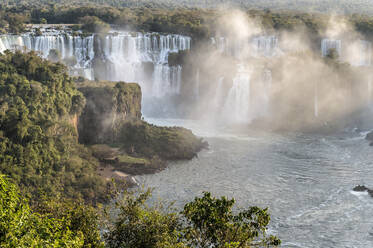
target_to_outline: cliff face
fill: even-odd
[[[78,121],[78,130],[80,143],[89,145],[95,157],[104,165],[113,167],[116,170],[132,175],[156,172],[164,168],[167,160],[192,159],[202,149],[209,145],[201,139],[197,137],[189,130],[177,127],[160,127],[149,124],[141,120],[141,89],[137,84],[120,82],[118,83],[102,81],[100,82],[91,82],[86,82],[78,83],[78,88],[83,94],[86,99],[86,104]]]
[[[117,83],[109,82],[100,82],[98,83],[91,82],[79,85],[78,86],[80,91],[82,92],[86,99],[86,104],[80,117],[78,123],[79,141],[84,144],[113,143],[118,136],[122,126],[126,123],[141,119],[141,90],[138,84],[132,83],[125,83],[121,82]]]

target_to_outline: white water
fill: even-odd
[[[220,74],[216,79],[217,85],[214,94],[210,98],[211,90],[205,85],[210,82],[202,69],[197,68],[195,74],[191,75],[190,86],[185,87],[182,80],[185,76],[181,65],[173,66],[168,65],[168,57],[171,52],[177,52],[191,49],[191,38],[183,35],[165,35],[153,33],[125,32],[111,33],[99,39],[97,35],[83,36],[75,36],[67,31],[46,32],[40,36],[35,36],[30,34],[16,35],[0,35],[0,52],[9,49],[20,49],[33,50],[39,52],[41,56],[47,58],[51,49],[57,49],[61,54],[62,61],[75,61],[69,71],[74,75],[80,75],[93,80],[97,66],[96,59],[103,61],[101,69],[107,73],[100,74],[101,79],[117,81],[137,82],[141,85],[144,98],[144,109],[149,113],[153,111],[152,105],[166,113],[174,105],[173,101],[183,94],[182,89],[186,89],[189,99],[196,102],[195,106],[209,98],[208,106],[217,106],[211,110],[220,115],[221,110],[233,118],[225,118],[237,123],[247,123],[254,119],[268,114],[271,97],[271,71],[266,68],[257,68],[250,70],[239,70],[230,83],[231,75]],[[268,60],[283,54],[279,45],[278,38],[274,35],[265,36],[263,35],[237,41],[219,37],[211,38],[211,43],[218,51],[236,58],[237,67],[245,67],[247,58],[254,59],[259,57]],[[331,48],[335,48],[343,60],[349,61],[355,66],[371,66],[371,43],[363,40],[354,41],[348,46],[340,40],[334,39],[323,39],[321,43],[321,53],[325,57]],[[319,101],[319,90],[315,85],[314,96],[314,117],[320,116]],[[263,70],[263,79],[259,79],[254,74],[262,73],[254,70]],[[169,112],[177,113],[177,107]],[[368,94],[370,85],[368,81]],[[219,79],[225,77],[225,81]]]
[[[197,69],[196,74],[195,85],[194,89],[194,93],[195,99],[197,99],[198,100],[200,96],[200,71],[201,70]]]
[[[318,84],[319,83],[315,82],[315,86],[314,99],[314,116],[317,117],[318,117],[319,113],[317,112],[319,112],[318,105]]]
[[[370,66],[371,64],[372,49],[371,48],[371,42],[363,40],[359,40],[358,43],[358,48],[357,55],[358,53],[358,58],[357,62],[354,62],[353,60],[352,64],[356,66]]]
[[[276,55],[278,51],[278,39],[276,36],[272,35],[273,36],[259,36],[254,38],[252,42],[256,56],[262,56],[271,57]]]
[[[223,93],[223,87],[224,77],[220,77],[218,80],[216,88],[213,102],[214,108],[219,110],[221,106],[221,104]]]
[[[341,40],[325,39],[323,39],[321,43],[321,53],[323,57],[327,56],[329,53],[330,49],[335,49],[339,56],[341,56],[341,48],[342,44]]]
[[[224,114],[225,118],[231,122],[240,123],[247,123],[251,121],[250,114],[249,109],[250,111],[250,88],[251,80],[250,76],[251,72],[244,69],[242,64],[241,67],[236,76],[233,80],[233,84],[231,89],[229,90],[227,98],[224,107]]]
[[[85,37],[64,33],[53,32],[44,34],[41,36],[35,36],[30,34],[16,35],[4,35],[0,36],[0,52],[6,50],[23,49],[36,51],[40,53],[42,57],[47,58],[49,54],[50,50],[54,49],[60,52],[62,60],[72,58],[76,58],[76,63],[73,67],[75,75],[85,76],[89,79],[93,79],[94,70],[93,65],[93,60],[99,57],[106,62],[106,69],[108,72],[105,79],[115,81],[138,82],[142,87],[145,96],[162,97],[166,95],[180,94],[182,66],[168,66],[168,55],[172,52],[177,52],[190,49],[191,45],[191,38],[186,36],[178,35],[162,35],[154,33],[125,32],[113,33],[107,34],[101,41],[96,35],[92,35]],[[151,63],[154,69],[150,77],[146,77],[145,68],[144,63]]]
[[[351,42],[347,45],[342,47],[342,41],[337,39],[323,39],[321,43],[321,52],[324,57],[328,55],[330,49],[335,49],[339,55],[340,59],[351,64],[351,65],[360,67],[365,66],[370,66],[371,64],[372,49],[371,48],[371,42],[364,40],[358,40]]]
[[[238,59],[243,59],[246,57],[262,57],[260,56],[268,57],[272,57],[278,54],[279,50],[278,44],[278,40],[277,36],[273,35],[264,35],[260,36],[255,36],[250,38],[246,40],[231,40],[224,37],[211,37],[211,43],[217,50],[221,52],[232,56]]]

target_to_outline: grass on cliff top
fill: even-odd
[[[119,153],[119,149],[114,147],[110,147],[109,145],[103,144],[96,144],[89,147],[91,148],[92,154],[97,158],[101,158],[103,159],[116,157]]]
[[[149,160],[145,158],[141,158],[130,156],[121,152],[119,146],[118,148],[116,144],[109,144],[111,145],[103,144],[96,144],[91,146],[90,147],[92,152],[95,157],[99,159],[118,159],[119,164],[120,163],[133,164],[142,164],[146,165],[151,164]]]
[[[127,155],[121,155],[117,157],[120,160],[117,162],[121,163],[134,164],[142,164],[146,165],[150,164],[150,161],[148,159],[142,158],[138,158]]]
[[[116,86],[119,83],[117,82],[110,81],[100,80],[102,81],[87,80],[83,78],[77,77],[79,78],[74,78],[75,83],[78,88],[91,87],[91,88],[102,87],[108,87],[112,88]],[[132,82],[118,82],[120,83],[124,83],[128,86],[138,87],[140,86],[136,83]]]
[[[195,136],[190,130],[179,127],[160,127],[141,121],[126,123],[121,130],[121,135],[120,139],[122,140],[123,148],[129,153],[127,154],[150,158],[154,156],[158,156],[163,159],[169,160],[182,159],[190,159],[196,156],[197,152],[207,146],[207,143],[203,142],[203,140]]]

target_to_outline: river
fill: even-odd
[[[175,162],[162,172],[152,175],[140,176],[136,179],[146,186],[154,187],[153,198],[176,202],[176,207],[180,207],[205,191],[209,191],[219,196],[235,197],[238,207],[245,208],[255,205],[268,208],[271,215],[270,233],[278,236],[282,241],[282,247],[357,247],[362,248],[373,247],[373,199],[366,193],[358,193],[351,190],[355,185],[362,184],[373,188],[373,149],[364,138],[366,133],[358,132],[352,130],[330,136],[298,133],[288,133],[284,134],[250,131],[237,133],[224,128],[216,129],[194,121],[168,119],[146,119],[151,123],[168,126],[179,125],[192,129],[194,133],[208,141],[210,148],[199,153],[197,158],[190,161]]]

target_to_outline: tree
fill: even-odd
[[[180,226],[178,215],[175,213],[165,213],[163,206],[160,205],[152,207],[147,206],[146,202],[151,195],[150,190],[138,193],[137,196],[132,193],[128,192],[123,193],[123,197],[117,204],[119,211],[118,217],[110,227],[105,239],[108,247],[115,248],[127,247],[136,248],[172,248],[170,247],[180,248],[185,247],[183,243],[179,242],[177,239]]]
[[[66,197],[77,198],[81,197],[88,201],[96,202],[107,199],[106,184],[96,173],[98,162],[90,154],[87,148],[79,144],[74,121],[82,111],[85,104],[85,98],[75,87],[74,82],[67,74],[66,67],[59,63],[55,64],[41,58],[34,53],[22,53],[18,51],[14,53],[8,52],[0,56],[0,172],[11,177],[24,192],[32,195],[31,201],[38,200],[41,194],[47,194],[52,197],[62,193]]]
[[[185,205],[182,214],[186,219],[188,224],[183,233],[185,241],[189,246],[202,248],[215,247],[223,248],[224,247],[266,247],[277,246],[281,243],[279,239],[273,236],[267,237],[266,232],[270,219],[267,209],[261,209],[257,207],[251,207],[248,209],[240,212],[234,213],[232,209],[235,203],[234,199],[228,200],[225,196],[218,199],[211,196],[211,193],[205,192],[202,198],[195,198],[195,200]]]
[[[86,16],[82,18],[78,21],[82,24],[82,30],[91,33],[95,33],[93,32],[100,33],[107,33],[110,29],[110,25],[104,22],[99,18],[95,16]]]
[[[24,26],[25,18],[23,15],[19,14],[12,13],[8,13],[5,18],[9,25],[9,32],[17,34],[23,32],[25,28]]]
[[[267,209],[261,209],[257,207],[253,207],[236,213],[232,210],[235,200],[233,199],[229,200],[224,197],[218,199],[211,196],[211,193],[205,192],[203,196],[185,205],[183,211],[179,213],[172,212],[171,208],[165,208],[161,205],[150,207],[145,203],[151,195],[149,190],[136,195],[128,192],[124,193],[121,201],[117,203],[119,215],[114,224],[108,228],[109,231],[106,236],[107,245],[110,247],[135,247],[158,248],[184,247],[203,248],[238,248],[261,247],[274,247],[280,245],[281,241],[274,236],[267,236],[266,231],[270,218]]]
[[[64,220],[51,217],[49,218],[37,213],[32,212],[26,200],[22,198],[17,187],[6,179],[4,175],[0,175],[0,246],[5,248],[22,247],[69,247],[73,248],[78,247],[83,247],[83,241],[84,239],[81,232],[77,233],[72,232]]]

